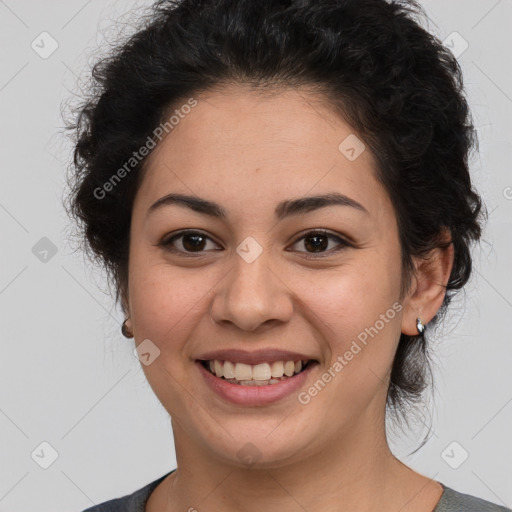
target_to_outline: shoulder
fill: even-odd
[[[462,493],[444,485],[440,482],[443,487],[443,493],[436,507],[433,512],[512,512],[511,509],[474,496]]]
[[[130,494],[103,502],[87,509],[82,512],[144,512],[146,503],[153,490],[157,487],[160,482],[175,470],[173,470],[168,473]]]

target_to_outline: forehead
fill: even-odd
[[[173,191],[213,198],[221,203],[229,202],[233,206],[248,207],[248,202],[268,201],[273,205],[281,198],[295,197],[312,193],[318,194],[336,191],[353,197],[356,201],[370,203],[369,208],[383,208],[386,194],[375,177],[375,162],[372,155],[351,127],[337,114],[326,98],[303,90],[290,89],[277,92],[260,91],[241,86],[230,86],[219,90],[206,92],[194,97],[198,104],[179,115],[179,121],[148,158],[144,177],[136,201],[145,205]],[[173,107],[173,113],[180,110],[179,103]]]

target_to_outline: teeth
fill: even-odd
[[[272,362],[271,371],[271,376],[274,377],[280,377],[284,375],[284,363],[281,361],[277,361],[273,363]]]
[[[294,374],[294,370],[295,364],[293,361],[287,361],[284,366],[284,371],[285,375],[289,377],[293,375]]]
[[[255,365],[252,369],[252,379],[256,381],[270,380],[271,376],[271,369],[269,364],[267,363],[263,363],[261,364]]]
[[[223,376],[227,379],[231,379],[235,378],[234,367],[233,363],[229,361],[225,361],[224,363],[223,372]]]
[[[235,366],[234,375],[235,373],[235,379],[240,381],[245,380],[251,380],[252,378],[252,369],[251,365],[246,364],[242,363],[236,363]],[[220,375],[216,372],[218,377],[219,376],[224,376],[222,374]]]
[[[227,380],[246,385],[264,385],[279,382],[283,378],[290,377],[300,372],[308,361],[295,361],[291,360],[287,361],[278,361],[270,363],[263,363],[255,365],[250,365],[242,363],[235,363],[228,361],[213,360],[208,362],[208,366],[213,374],[220,378],[224,377]]]
[[[234,382],[241,385],[254,386],[264,386],[270,383],[281,382],[278,380],[273,379],[269,380],[252,380],[236,381]]]

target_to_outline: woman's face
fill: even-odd
[[[151,387],[172,418],[177,441],[218,460],[241,465],[249,461],[274,467],[324,451],[364,432],[383,432],[384,408],[392,362],[401,331],[403,301],[399,303],[401,276],[400,246],[394,210],[387,193],[375,177],[374,160],[349,127],[329,110],[329,105],[308,93],[289,90],[280,94],[257,93],[241,86],[230,87],[198,96],[196,106],[179,109],[179,122],[151,154],[146,174],[135,199],[132,218],[129,264],[129,315],[144,370]],[[267,384],[269,374],[276,376],[291,368],[289,361],[314,360],[302,373]],[[208,372],[198,360],[230,361],[217,367],[244,384],[235,384]],[[195,208],[171,199],[154,204],[171,193],[209,203]],[[340,204],[304,200],[337,193]],[[185,229],[195,233],[178,236]]]

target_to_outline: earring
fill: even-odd
[[[121,327],[121,331],[124,337],[129,338],[133,338],[133,333],[131,333],[128,329],[126,325],[126,323],[128,319],[125,319]]]
[[[421,334],[424,332],[425,328],[425,324],[422,323],[421,318],[417,318],[416,322],[417,329],[419,334]]]

